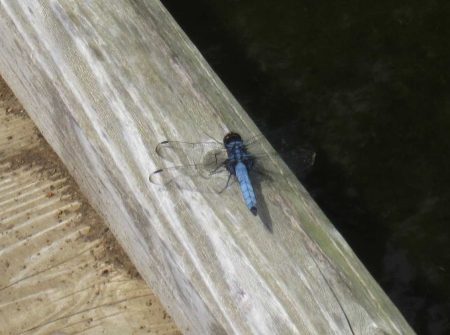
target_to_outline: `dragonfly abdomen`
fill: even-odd
[[[255,215],[257,214],[256,199],[254,191],[248,173],[247,168],[244,163],[241,161],[236,164],[235,169],[236,176],[239,182],[242,194],[245,202],[250,211]]]

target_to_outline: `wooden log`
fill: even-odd
[[[148,174],[163,164],[154,151],[156,144],[165,139],[196,141],[208,140],[207,134],[220,139],[229,129],[250,135],[259,133],[254,124],[161,4],[155,0],[77,1],[63,0],[31,1],[1,1],[0,28],[1,36],[0,71],[51,145],[66,165],[91,203],[103,217],[143,277],[159,296],[183,332],[187,334],[332,334],[408,334],[413,332],[402,316],[286,166],[279,159],[273,162],[287,182],[284,187],[262,186],[258,192],[262,210],[255,218],[242,202],[237,187],[221,195],[176,191],[165,191],[148,182]]]

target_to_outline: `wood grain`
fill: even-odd
[[[50,334],[54,335],[83,334],[144,334],[175,335],[180,333],[154,294],[136,272],[102,221],[77,190],[76,186],[48,145],[39,135],[38,130],[0,77],[0,335],[30,334]]]
[[[260,215],[254,218],[241,200],[238,189],[220,195],[164,190],[148,183],[148,174],[164,164],[153,151],[157,143],[166,139],[197,141],[209,140],[209,136],[220,139],[229,130],[251,135],[259,133],[256,127],[175,22],[158,1],[149,0],[85,1],[54,0],[50,1],[3,1],[0,10],[0,28],[4,50],[0,56],[0,71],[23,103],[46,138],[64,162],[92,204],[104,218],[145,280],[153,287],[183,332],[193,334],[412,334],[411,328],[283,162],[279,160],[272,161],[286,182],[282,187],[257,185]]]

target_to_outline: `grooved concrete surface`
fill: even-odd
[[[4,82],[0,77],[0,334],[152,334],[177,335],[181,334],[156,297],[140,277],[103,222],[86,202],[66,171]]]

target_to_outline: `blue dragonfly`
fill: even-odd
[[[257,216],[257,201],[252,181],[256,179],[260,182],[271,182],[278,183],[281,175],[280,171],[272,159],[279,154],[273,151],[267,151],[264,146],[264,136],[260,135],[244,141],[238,133],[232,132],[225,135],[222,144],[218,141],[198,142],[163,141],[156,146],[156,153],[163,159],[179,163],[173,166],[156,170],[148,178],[154,184],[194,191],[219,193],[220,194],[237,182],[246,205],[253,215]],[[295,149],[296,157],[301,160],[301,168],[307,168],[314,163],[315,155],[313,151],[302,149]]]

